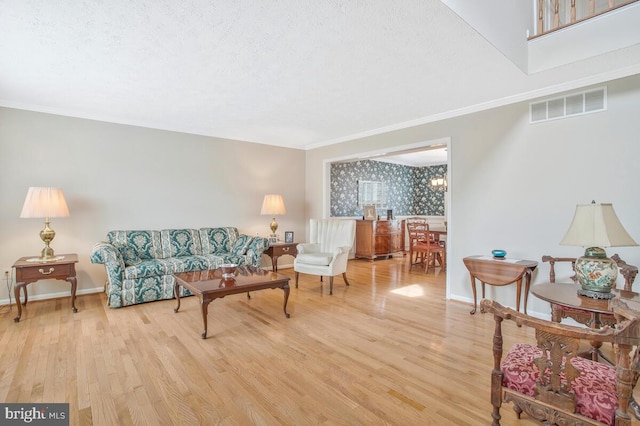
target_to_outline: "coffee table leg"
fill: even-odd
[[[290,291],[290,287],[288,283],[284,285],[283,284],[284,298],[284,304],[283,308],[286,318],[290,318],[290,314],[288,313],[286,309],[288,301]]]
[[[174,297],[175,297],[177,301],[177,305],[175,309],[174,308],[174,313],[177,313],[180,307],[180,300],[179,287],[180,287],[177,281],[176,281],[174,285]]]
[[[212,300],[201,299],[201,308],[204,328],[202,333],[201,336],[202,339],[206,339],[207,333],[207,324],[208,310],[208,306],[211,301]]]

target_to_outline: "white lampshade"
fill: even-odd
[[[609,247],[636,246],[638,245],[622,226],[615,212],[611,203],[603,203],[597,204],[593,203],[584,205],[577,205],[573,220],[564,238],[561,240],[560,245],[591,247]]]
[[[261,210],[261,215],[286,215],[286,210],[282,196],[278,194],[267,194],[264,198]]]
[[[50,187],[30,187],[26,196],[20,216],[20,218],[44,218],[69,217],[69,212],[62,189]]]

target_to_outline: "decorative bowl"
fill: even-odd
[[[494,257],[500,259],[505,258],[506,254],[507,254],[505,250],[501,250],[497,249],[496,250],[492,250],[492,252],[491,252]]]
[[[220,267],[222,274],[223,278],[231,278],[235,276],[235,273],[237,269],[238,265],[233,263],[228,263],[226,264],[222,264]]]

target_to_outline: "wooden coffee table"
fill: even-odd
[[[201,335],[202,339],[206,339],[207,329],[208,306],[210,302],[218,298],[222,298],[229,295],[241,293],[247,293],[247,297],[250,298],[250,292],[259,290],[281,288],[284,292],[284,301],[283,310],[287,319],[291,316],[286,310],[290,290],[289,283],[290,278],[284,275],[269,271],[265,271],[252,266],[239,266],[234,277],[229,279],[223,278],[220,269],[204,271],[187,272],[175,274],[174,294],[177,301],[177,307],[173,310],[176,314],[180,307],[180,286],[186,288],[193,294],[199,297],[200,301],[204,328]]]

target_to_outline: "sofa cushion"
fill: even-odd
[[[107,236],[109,242],[114,245],[124,245],[129,244],[133,246],[138,257],[142,260],[154,259],[162,257],[162,249],[161,244],[160,231],[146,230],[122,230],[118,231],[110,231]]]
[[[244,255],[249,247],[253,240],[252,236],[242,234],[244,235],[239,235],[232,247],[231,253],[237,255]]]
[[[217,228],[202,228],[199,230],[202,248],[202,254],[230,253],[233,244],[238,236],[237,229],[233,227],[221,227]]]
[[[126,266],[136,265],[142,262],[140,258],[137,253],[136,247],[130,244],[126,243],[127,244],[115,245],[115,246],[121,255]]]
[[[144,260],[137,264],[125,268],[125,279],[132,279],[165,275],[170,275],[176,273],[209,269],[209,263],[201,256],[185,256],[172,258]]]
[[[162,258],[180,257],[185,256],[190,256],[202,254],[199,231],[195,229],[166,229],[161,231],[162,254]]]

